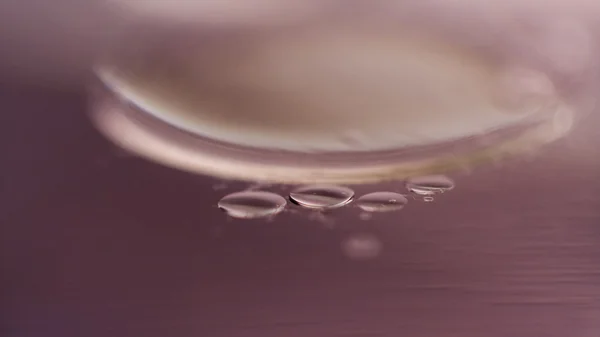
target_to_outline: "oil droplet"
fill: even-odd
[[[303,207],[321,210],[341,207],[351,202],[354,196],[354,191],[346,187],[331,185],[311,185],[301,187],[294,190],[290,193],[289,197],[292,202]]]
[[[380,255],[383,248],[383,245],[377,236],[370,234],[354,234],[346,239],[342,244],[342,250],[344,254],[349,258],[355,260],[369,260],[375,258]]]
[[[429,176],[417,177],[409,179],[406,183],[406,188],[411,192],[418,195],[425,196],[431,196],[448,191],[454,188],[454,182],[446,176],[440,175],[435,175],[433,176]]]
[[[230,194],[222,198],[218,203],[218,207],[227,213],[230,217],[237,218],[249,219],[273,216],[283,211],[286,205],[286,200],[281,196],[270,192],[258,191],[244,191]]]
[[[404,195],[398,193],[392,192],[387,192],[384,191],[380,192],[376,192],[367,194],[357,199],[357,206],[363,210],[367,212],[381,212],[394,211],[402,209],[407,204],[408,200]]]
[[[433,202],[434,200],[434,198],[430,196],[425,196],[424,198],[423,196],[423,201],[428,202]]]

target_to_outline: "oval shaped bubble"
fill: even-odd
[[[406,188],[411,192],[418,195],[427,196],[435,195],[441,193],[454,189],[454,181],[447,177],[443,175],[433,175],[431,176],[427,176],[417,177],[409,179],[406,183]]]
[[[230,216],[235,218],[250,219],[273,216],[283,211],[287,203],[285,199],[281,196],[270,192],[260,191],[244,191],[230,194],[222,198],[218,203],[218,207],[224,211]]]
[[[344,206],[351,202],[354,196],[354,191],[351,189],[346,187],[334,185],[311,185],[301,187],[294,190],[290,193],[289,197],[292,202],[303,207],[313,209],[330,209]]]
[[[369,212],[384,212],[401,210],[408,203],[408,199],[404,195],[394,192],[379,191],[381,192],[375,192],[364,195],[357,199],[356,203],[358,207],[364,211]]]

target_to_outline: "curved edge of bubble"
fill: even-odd
[[[90,112],[90,118],[98,130],[113,143],[143,158],[184,171],[225,179],[286,184],[344,184],[349,185],[401,180],[420,175],[443,174],[523,154],[529,154],[534,150],[561,138],[570,132],[571,127],[558,127],[555,119],[551,118],[531,127],[514,138],[508,139],[489,147],[462,154],[452,153],[429,158],[408,160],[391,164],[377,164],[357,166],[335,167],[310,166],[296,167],[289,165],[268,165],[232,157],[219,156],[209,152],[205,152],[183,146],[173,139],[153,133],[149,128],[129,118],[119,110],[124,108],[106,100],[93,102]],[[566,103],[560,102],[563,109],[572,110]]]

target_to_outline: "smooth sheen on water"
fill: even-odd
[[[218,203],[218,207],[226,212],[230,216],[236,218],[249,219],[267,217],[275,215],[283,211],[287,202],[282,196],[273,193],[262,191],[244,191],[230,194],[222,198]]]
[[[354,196],[354,191],[346,187],[331,185],[312,185],[300,187],[294,190],[290,193],[289,197],[292,202],[303,207],[313,209],[328,209],[341,207],[351,202]]]
[[[369,212],[381,212],[394,211],[402,209],[408,203],[408,199],[404,195],[394,192],[388,192],[383,191],[379,192],[375,192],[364,195],[357,199],[356,203],[358,207],[364,211]]]
[[[454,182],[449,178],[445,176],[441,175],[436,175],[434,176],[429,176],[417,177],[409,179],[406,183],[406,188],[411,192],[418,195],[425,196],[430,196],[445,192],[450,190],[454,188]]]

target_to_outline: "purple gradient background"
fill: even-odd
[[[598,114],[590,116],[571,137],[553,145],[530,160],[520,160],[455,175],[457,188],[433,204],[412,203],[401,212],[374,217],[370,222],[361,221],[352,207],[335,213],[338,228],[330,231],[301,215],[284,214],[271,223],[259,221],[228,221],[214,206],[219,197],[236,187],[214,192],[212,179],[189,175],[135,158],[121,157],[91,126],[85,115],[85,96],[75,91],[13,85],[1,89],[2,181],[1,198],[2,336],[124,336],[279,336],[385,336],[596,337],[600,330],[600,134],[596,133]],[[362,230],[380,235],[386,247],[379,259],[356,263],[343,257],[338,246],[344,236]],[[215,236],[215,228],[221,226],[223,235]],[[363,192],[381,187],[360,187]]]
[[[214,206],[220,197],[240,185],[215,192],[213,179],[190,175],[131,157],[123,157],[94,130],[86,116],[85,96],[80,86],[69,83],[80,76],[94,50],[113,37],[119,25],[107,25],[94,1],[68,1],[8,0],[0,3],[0,222],[0,336],[13,337],[328,337],[600,337],[600,139],[598,110],[579,123],[572,135],[533,156],[454,175],[458,187],[433,204],[411,203],[401,212],[377,216],[368,222],[359,220],[355,208],[336,211],[337,228],[329,231],[305,216],[284,214],[269,224],[262,221],[228,221]],[[346,235],[363,231],[379,234],[385,246],[379,259],[356,263],[343,257],[338,245]],[[595,1],[576,0],[571,8],[596,24],[600,7]],[[358,187],[359,192],[396,188],[397,184]],[[547,2],[556,10],[563,1]]]

